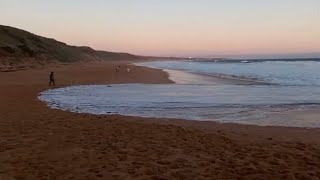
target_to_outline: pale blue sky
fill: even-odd
[[[179,0],[68,0],[0,0],[0,23],[24,29],[40,35],[54,38],[72,45],[87,45],[96,49],[127,52],[146,55],[189,56],[222,56],[261,55],[265,56],[305,54],[315,52],[320,52],[320,0],[314,0]]]

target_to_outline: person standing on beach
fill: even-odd
[[[51,86],[51,85],[55,86],[54,72],[51,72],[49,78],[49,86]]]
[[[120,66],[117,66],[116,68],[116,72],[120,72]]]

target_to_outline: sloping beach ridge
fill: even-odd
[[[320,176],[320,129],[276,127],[263,127],[250,125],[230,124],[222,124],[214,122],[206,122],[166,119],[131,117],[116,115],[95,115],[74,113],[48,108],[46,104],[37,98],[40,93],[48,89],[48,76],[50,71],[55,71],[58,88],[77,85],[142,83],[147,84],[163,84],[172,83],[167,74],[161,70],[132,65],[138,59],[116,60],[103,61],[75,62],[67,65],[59,63],[49,64],[36,68],[6,72],[0,72],[0,179],[171,179],[315,179]],[[309,111],[307,116],[320,117],[317,112]],[[114,69],[121,64],[121,71],[117,73]],[[130,73],[126,72],[126,68],[130,68]]]

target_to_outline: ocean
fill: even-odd
[[[132,116],[167,118],[207,121],[214,121],[224,123],[232,123],[249,124],[265,126],[316,127],[320,127],[320,119],[306,115],[310,112],[317,112],[320,106],[320,61],[314,60],[275,60],[231,61],[226,60],[220,61],[186,61],[157,61],[141,63],[136,65],[162,69],[168,72],[174,84],[153,85],[147,84],[125,84],[76,86],[48,90],[40,94],[39,98],[47,103],[51,107],[79,113],[106,114],[118,114]]]

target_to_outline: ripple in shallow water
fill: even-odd
[[[307,121],[304,119],[295,119],[287,115],[295,111],[304,111],[313,108],[318,108],[320,101],[320,87],[308,88],[302,88],[295,86],[239,86],[229,85],[225,86],[189,85],[175,85],[177,84],[163,85],[127,84],[118,84],[111,87],[104,85],[80,86],[75,86],[48,90],[40,94],[39,98],[48,103],[49,107],[80,113],[105,114],[117,114],[133,116],[151,117],[174,118],[196,120],[202,120],[248,124],[265,125],[295,126],[306,127],[320,127],[320,122],[312,120]]]

